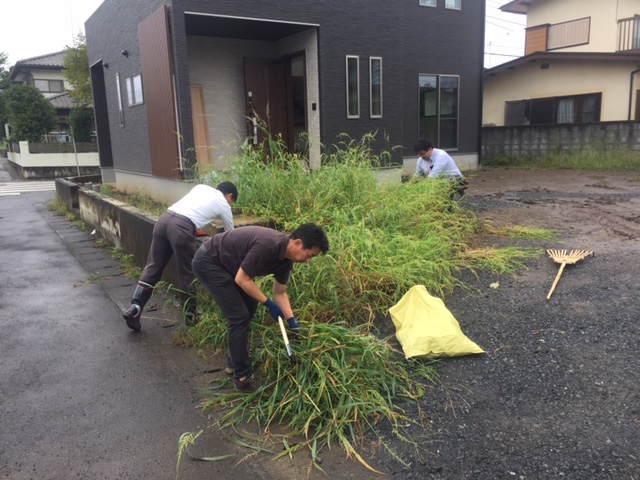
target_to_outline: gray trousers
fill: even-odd
[[[140,278],[141,281],[153,286],[160,280],[164,269],[174,255],[178,278],[178,288],[185,292],[191,292],[191,285],[194,279],[191,263],[196,250],[195,233],[195,226],[187,217],[170,212],[166,212],[160,218],[154,227],[152,240],[146,265]]]
[[[200,247],[195,254],[192,264],[193,272],[216,303],[227,320],[228,332],[228,351],[235,377],[240,378],[250,375],[252,371],[248,345],[250,323],[256,311],[258,302],[243,291],[235,282],[235,277],[221,266],[209,253],[204,247]]]

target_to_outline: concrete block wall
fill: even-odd
[[[490,161],[500,156],[516,158],[524,157],[529,158],[536,158],[557,152],[575,153],[587,148],[613,149],[618,148],[640,151],[640,122],[621,121],[623,122],[603,122],[595,124],[571,125],[536,125],[505,127],[482,127],[482,140],[481,157],[482,161]]]

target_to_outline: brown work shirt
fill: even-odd
[[[281,284],[287,284],[293,265],[292,261],[284,258],[290,236],[272,229],[258,226],[247,226],[238,228],[209,238],[204,241],[203,245],[214,259],[226,270],[235,277],[240,268],[251,278],[273,274],[275,279]]]

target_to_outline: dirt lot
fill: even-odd
[[[529,262],[527,270],[515,277],[484,274],[477,278],[467,274],[463,279],[471,288],[457,291],[444,301],[460,323],[464,333],[481,346],[487,354],[444,360],[437,365],[441,384],[430,391],[421,406],[431,431],[410,430],[429,451],[421,460],[399,446],[401,454],[413,463],[410,468],[400,467],[372,444],[365,456],[373,456],[372,464],[394,478],[405,479],[640,479],[640,303],[638,299],[640,277],[640,174],[554,172],[532,172],[510,169],[490,169],[471,174],[468,194],[461,202],[497,226],[519,225],[556,230],[560,236],[556,242],[512,241],[523,246],[592,250],[594,255],[566,268],[550,301],[545,299],[560,266],[546,255]],[[503,239],[488,238],[487,243],[505,244]]]

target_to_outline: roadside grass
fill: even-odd
[[[103,249],[110,257],[119,262],[119,268],[122,275],[131,278],[137,278],[142,274],[142,270],[135,262],[134,255],[125,253],[124,251],[114,246],[108,246]]]
[[[504,155],[483,164],[487,166],[505,166],[536,170],[562,169],[567,170],[599,171],[632,172],[640,171],[640,153],[621,148],[606,149],[596,146],[590,146],[577,153],[554,152],[539,158],[511,158]],[[636,176],[634,181],[639,181],[640,177]]]
[[[67,209],[67,206],[60,196],[56,195],[54,199],[50,201],[47,205],[48,210],[50,210],[54,215],[59,216],[65,216],[70,213]]]

